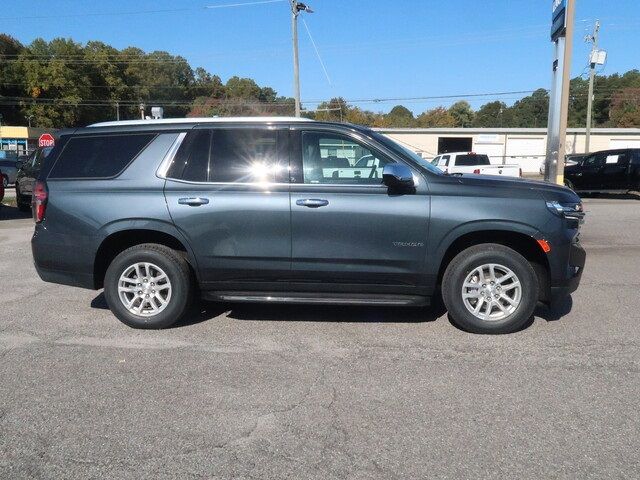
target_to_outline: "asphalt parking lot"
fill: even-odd
[[[13,208],[0,207],[0,478],[174,478],[178,477],[339,479],[402,478],[638,478],[640,464],[640,199],[611,197],[585,199],[588,216],[581,239],[589,254],[581,288],[566,302],[552,311],[540,306],[532,324],[520,333],[504,336],[474,336],[454,328],[440,308],[408,310],[398,309],[249,306],[204,304],[199,318],[177,328],[161,331],[135,331],[119,323],[107,310],[101,293],[40,282],[32,265],[29,241],[34,224]]]

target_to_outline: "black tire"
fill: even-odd
[[[155,244],[141,244],[129,248],[117,255],[107,269],[104,281],[104,291],[106,301],[111,311],[120,321],[133,328],[150,329],[157,329],[169,327],[183,318],[191,309],[194,289],[189,265],[183,257],[174,250],[163,245]],[[154,316],[143,316],[132,313],[120,300],[118,292],[118,285],[120,277],[127,268],[138,262],[149,262],[161,268],[167,275],[171,284],[171,296],[166,307]]]
[[[30,201],[27,201],[25,196],[21,194],[16,183],[16,204],[18,209],[23,212],[27,212],[31,211],[31,206]]]
[[[487,243],[474,246],[467,249],[458,254],[448,265],[443,278],[442,287],[443,300],[453,323],[464,330],[475,333],[488,334],[498,334],[511,333],[522,329],[531,317],[536,306],[539,294],[538,279],[532,266],[524,257],[514,250],[503,245]],[[467,309],[463,302],[462,293],[463,284],[468,275],[476,268],[485,264],[498,264],[509,268],[518,278],[521,285],[522,293],[520,302],[513,312],[503,319],[489,321],[480,319]]]

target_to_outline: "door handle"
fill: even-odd
[[[182,205],[197,206],[199,206],[204,205],[209,203],[209,199],[208,198],[198,197],[190,197],[186,198],[180,198],[178,199],[178,203]]]
[[[325,199],[300,199],[296,200],[296,205],[303,206],[311,208],[318,208],[323,206],[327,206],[329,203],[329,201]]]

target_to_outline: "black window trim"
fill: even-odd
[[[158,138],[159,132],[149,131],[144,132],[137,132],[133,133],[129,132],[117,132],[101,134],[79,135],[73,135],[66,141],[64,146],[47,172],[47,182],[52,181],[75,181],[98,180],[107,180],[114,179],[122,175],[137,158]],[[115,136],[133,136],[136,135],[151,135],[150,139],[131,160],[124,165],[122,169],[113,176],[97,177],[93,176],[79,177],[51,177],[51,174],[55,169],[58,162],[71,141],[76,138],[112,137]]]

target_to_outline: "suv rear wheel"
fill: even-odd
[[[454,323],[465,330],[477,333],[493,334],[510,333],[521,329],[531,317],[538,299],[538,281],[534,270],[529,262],[515,250],[498,244],[482,244],[468,248],[457,255],[448,266],[443,277],[442,290],[444,302]]]
[[[135,328],[155,329],[168,327],[184,317],[192,303],[193,290],[190,271],[186,260],[173,250],[165,246],[156,244],[140,244],[124,250],[110,264],[105,275],[104,288],[107,304],[116,317],[124,323]]]

